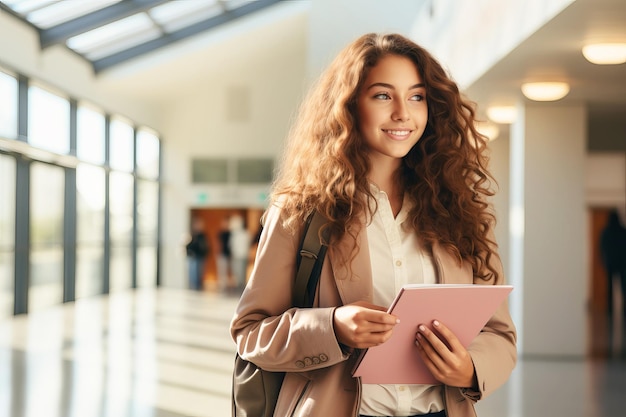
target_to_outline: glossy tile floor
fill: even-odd
[[[229,417],[231,377],[234,347],[228,332],[228,324],[237,300],[214,293],[167,289],[142,289],[79,301],[41,312],[0,321],[0,417]],[[508,383],[493,395],[478,404],[479,417],[626,417],[626,406],[622,398],[626,393],[626,362],[621,353],[611,360],[521,360]]]

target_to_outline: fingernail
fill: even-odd
[[[421,325],[418,327],[420,331],[425,331],[426,329],[424,325]]]
[[[434,320],[433,323],[434,326],[438,327],[440,324],[437,320]]]
[[[399,324],[400,323],[400,319],[396,319],[396,324]]]

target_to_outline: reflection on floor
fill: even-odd
[[[0,417],[230,417],[230,389],[234,347],[228,332],[228,325],[237,299],[208,292],[202,293],[168,289],[145,289],[83,300],[41,312],[0,321]],[[527,360],[521,360],[509,382],[492,396],[478,403],[480,417],[625,417],[622,395],[626,392],[626,363],[623,359],[603,360]]]

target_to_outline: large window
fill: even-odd
[[[16,197],[15,188],[15,162],[14,158],[6,155],[0,154],[0,318],[9,316],[13,313],[14,277],[14,247],[15,225],[15,201]]]
[[[68,100],[36,86],[29,87],[29,104],[28,141],[30,144],[39,148],[62,154],[69,154],[69,130],[70,116],[69,118],[70,106]]]
[[[158,199],[159,187],[157,182],[139,179],[138,182],[137,226],[138,236],[137,259],[137,285],[140,287],[149,287],[156,285],[157,248],[158,238],[157,230],[158,220]]]
[[[111,247],[110,270],[110,290],[113,291],[121,290],[130,288],[132,284],[132,251],[133,245],[132,240],[133,226],[133,195],[134,179],[131,174],[119,172],[111,172],[110,177],[110,190],[109,194],[110,204],[110,237]]]
[[[155,286],[156,276],[158,236],[158,209],[159,185],[157,181],[159,174],[160,144],[156,135],[146,129],[140,129],[137,134],[137,173],[138,177],[137,226],[137,285],[141,287]]]
[[[79,164],[77,168],[77,231],[76,288],[76,299],[102,293],[104,278],[103,270],[104,262],[105,180],[105,173],[103,168],[86,164]]]
[[[77,112],[77,157],[82,160],[88,162],[102,165],[105,161],[105,118],[102,113],[86,105],[79,105]]]
[[[144,129],[140,129],[137,134],[137,173],[142,177],[150,179],[157,179],[159,174],[160,145],[157,136],[150,132]]]
[[[160,141],[156,133],[147,127],[137,127],[129,120],[117,115],[109,115],[97,106],[68,97],[49,86],[0,68],[0,319],[11,315],[39,311],[63,302],[113,291],[127,290],[135,285],[142,287],[155,286],[157,282],[160,161]],[[69,155],[75,153],[77,158],[59,157],[51,154]],[[72,142],[74,131],[76,143]]]
[[[0,137],[4,137],[14,139],[17,137],[17,130],[18,86],[17,79],[1,71],[0,72]]]
[[[28,306],[29,312],[40,310],[63,302],[63,241],[64,183],[65,177],[63,168],[56,166],[35,162],[31,164],[30,203],[31,214],[30,247],[30,273]]]
[[[132,172],[134,168],[134,131],[131,125],[120,119],[114,119],[111,121],[110,138],[110,166],[114,169],[128,172]]]

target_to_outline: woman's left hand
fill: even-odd
[[[437,380],[449,386],[477,389],[477,384],[475,370],[470,354],[460,342],[458,338],[442,323],[435,320],[432,325],[438,334],[436,334],[424,325],[420,325],[416,334],[416,343],[420,355],[429,370]]]

